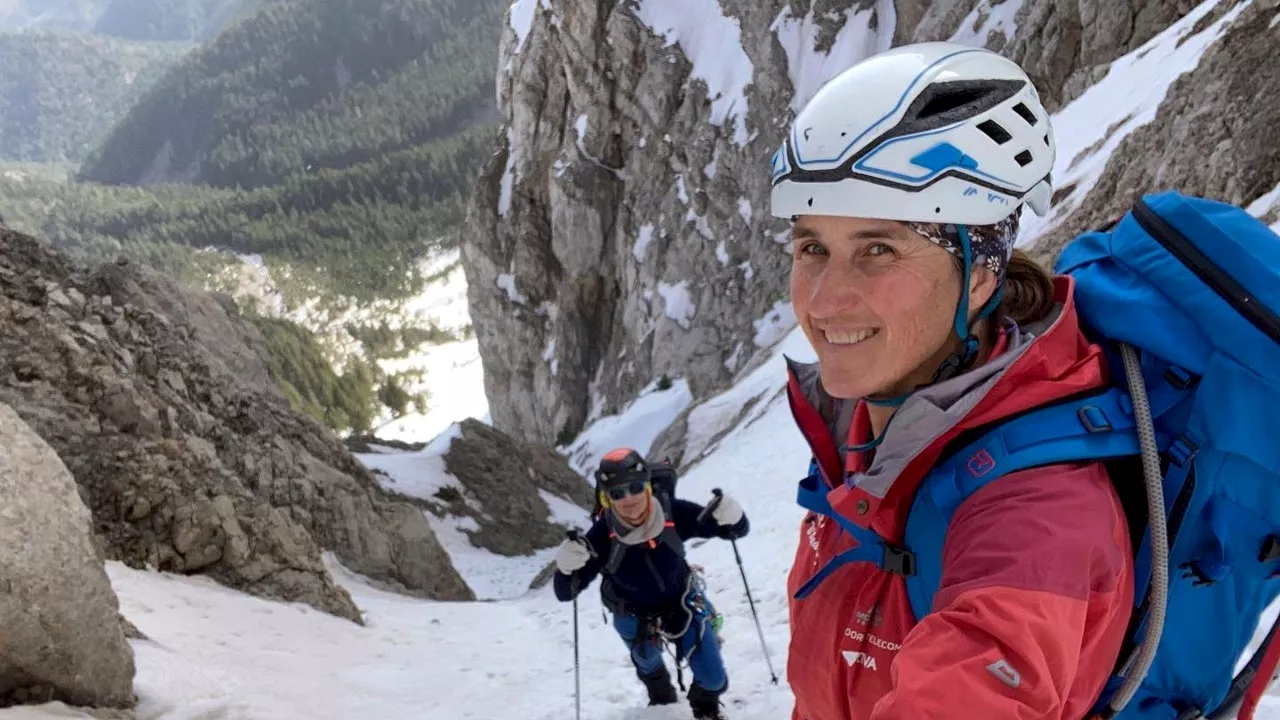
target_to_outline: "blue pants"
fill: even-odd
[[[670,634],[678,632],[688,619],[687,628],[678,639],[673,640],[677,645],[679,657],[687,658],[695,682],[709,692],[718,692],[727,688],[728,680],[717,637],[711,622],[713,609],[709,601],[698,590],[691,590],[685,597],[681,610],[662,618],[663,630]],[[662,638],[651,631],[646,633],[645,623],[635,615],[618,613],[614,615],[614,627],[630,650],[632,661],[640,675],[648,676],[658,671],[663,665]]]

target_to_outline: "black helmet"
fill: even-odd
[[[604,455],[595,474],[597,486],[603,489],[630,484],[637,481],[647,482],[652,478],[647,462],[636,450],[629,448],[619,448],[610,451]]]

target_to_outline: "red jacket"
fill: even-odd
[[[933,718],[981,718],[985,720],[1080,720],[1095,702],[1117,659],[1132,607],[1133,563],[1127,526],[1117,494],[1100,462],[1038,468],[1011,474],[977,492],[957,510],[945,540],[941,582],[932,613],[916,624],[902,577],[856,562],[838,570],[803,601],[794,599],[794,592],[830,559],[854,543],[831,519],[810,513],[802,523],[798,550],[789,576],[791,641],[787,676],[796,699],[792,720],[929,720]],[[836,436],[856,445],[870,438],[865,409],[822,393],[815,366],[791,365],[788,390],[793,412],[830,487],[833,508],[858,524],[900,543],[914,492],[948,442],[962,432],[1041,405],[1102,386],[1106,380],[1105,359],[1081,334],[1071,299],[1073,283],[1066,277],[1054,280],[1061,310],[1035,328],[1009,330],[985,364],[953,379],[917,391],[897,413],[868,467],[866,458],[851,453],[842,466]],[[846,472],[855,474],[853,487],[839,482]]]

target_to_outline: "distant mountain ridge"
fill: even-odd
[[[146,43],[80,33],[54,31],[0,33],[0,160],[30,162],[55,162],[78,163],[97,146],[149,86],[192,47],[186,43]]]
[[[264,0],[0,0],[0,32],[40,30],[59,30],[85,32],[125,39],[149,41],[200,41],[211,37],[232,22],[261,4]]]

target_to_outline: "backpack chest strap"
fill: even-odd
[[[947,532],[955,513],[968,498],[999,478],[1027,469],[1071,462],[1100,461],[1136,456],[1140,450],[1131,401],[1126,393],[1114,387],[1098,394],[1042,408],[1006,421],[948,456],[925,477],[909,510],[904,538],[907,545],[920,555],[919,572],[906,580],[913,613],[918,619],[931,612],[942,574],[942,554]]]
[[[828,489],[816,469],[811,466],[811,474],[799,483],[798,502],[802,507],[832,519],[855,540],[855,546],[833,557],[796,591],[794,598],[804,599],[837,570],[851,562],[869,562],[882,569],[906,576],[915,573],[915,557],[910,551],[889,544],[875,532],[855,524],[834,511],[828,499]]]

